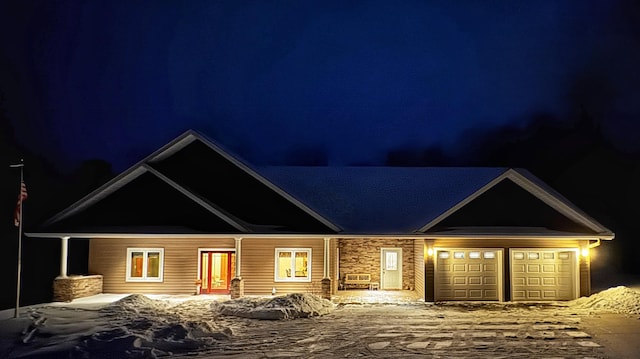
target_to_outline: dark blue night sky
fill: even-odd
[[[525,125],[533,114],[544,112],[565,120],[581,106],[600,116],[606,135],[622,149],[640,150],[640,5],[635,1],[365,1],[4,1],[0,6],[0,85],[6,116],[11,120],[19,143],[63,169],[73,168],[86,159],[99,158],[112,162],[117,171],[125,168],[189,128],[196,129],[254,163],[276,161],[297,147],[320,148],[328,152],[331,165],[381,161],[386,151],[393,147],[442,145],[453,152],[465,131],[505,124]]]

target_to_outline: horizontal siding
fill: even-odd
[[[181,238],[171,239],[161,238],[163,239],[142,238],[132,239],[96,238],[90,240],[89,261],[89,274],[103,274],[103,292],[108,293],[133,293],[156,294],[194,294],[196,290],[195,281],[198,276],[198,248],[224,248],[235,249],[235,239],[187,239]],[[126,260],[127,248],[164,248],[164,259],[163,282],[155,283],[126,282]]]
[[[261,295],[270,294],[274,286],[279,293],[304,292],[321,294],[321,281],[323,277],[324,245],[323,239],[296,239],[244,238],[242,242],[242,266],[241,271],[244,282],[244,291],[246,295]],[[311,264],[312,268],[312,282],[289,283],[285,282],[275,282],[274,278],[275,272],[275,248],[311,248],[312,252]]]

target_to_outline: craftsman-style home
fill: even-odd
[[[59,238],[62,242],[61,274],[53,285],[56,299],[63,300],[98,292],[113,293],[157,293],[174,294],[219,293],[237,296],[317,290],[328,298],[338,290],[358,286],[382,290],[413,290],[427,301],[472,300],[517,301],[568,300],[590,294],[590,250],[615,235],[526,170],[506,168],[297,167],[252,167],[196,132],[188,131],[68,208],[27,235],[42,238]],[[69,238],[82,238],[89,241],[89,276],[70,276],[65,272]]]

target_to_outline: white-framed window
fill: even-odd
[[[275,282],[311,282],[311,259],[312,255],[311,248],[275,248]]]
[[[127,282],[163,282],[163,270],[164,248],[127,248],[126,279]]]

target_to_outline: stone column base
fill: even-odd
[[[244,296],[244,280],[241,278],[236,277],[231,280],[230,297],[232,299],[234,299],[239,298]]]
[[[53,289],[53,301],[64,302],[79,298],[90,296],[102,293],[103,289],[103,275],[91,275],[89,276],[80,276],[60,277],[54,278]]]
[[[332,282],[330,278],[323,278],[321,282],[321,294],[322,298],[326,299],[331,300],[331,284]]]

